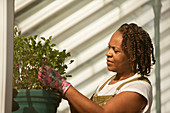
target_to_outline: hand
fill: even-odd
[[[64,80],[61,76],[62,75],[60,75],[54,70],[52,68],[45,65],[43,65],[43,66],[39,68],[38,78],[42,84],[51,88],[55,88],[56,89],[64,95],[70,86],[71,84]]]

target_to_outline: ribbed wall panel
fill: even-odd
[[[141,26],[148,31],[153,41],[154,37],[154,16],[152,7],[149,0],[54,0],[42,0],[44,1],[36,0],[15,0],[15,25],[17,25],[25,35],[37,35],[46,37],[53,36],[52,41],[57,44],[56,49],[66,49],[71,52],[72,57],[70,58],[75,60],[74,63],[69,66],[68,73],[73,75],[73,77],[68,79],[79,91],[88,97],[90,97],[94,91],[100,81],[107,75],[112,73],[107,71],[106,66],[106,58],[105,54],[107,50],[107,46],[110,38],[113,33],[122,23],[127,23],[134,22]],[[169,59],[170,51],[170,9],[170,0],[162,0],[161,18],[160,31],[161,35],[160,42],[161,57],[160,55],[161,67],[161,83],[162,113],[169,113],[170,111],[169,104],[170,106],[170,88],[169,78],[170,72],[170,57]],[[68,103],[64,100],[63,100],[58,110],[58,113],[69,113]],[[153,70],[151,78],[153,85],[153,93],[155,98],[155,75]],[[155,99],[152,108],[152,113],[155,113]]]

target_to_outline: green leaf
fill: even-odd
[[[50,41],[52,38],[52,36],[50,36],[49,39]]]
[[[55,47],[57,45],[55,44],[51,44],[51,47]]]
[[[41,37],[41,39],[45,41],[45,37]]]
[[[21,31],[19,31],[18,33],[19,37],[21,35]]]
[[[60,74],[66,74],[66,70],[68,67],[65,63],[66,58],[70,57],[71,55],[70,53],[66,53],[66,50],[59,52],[60,51],[53,48],[54,46],[55,48],[56,44],[51,43],[52,36],[46,39],[45,37],[41,37],[41,40],[37,42],[36,40],[38,36],[39,35],[31,36],[33,35],[27,36],[21,36],[21,30],[20,32],[16,26],[14,29],[15,34],[14,37],[14,51],[13,76],[14,76],[13,79],[14,88],[25,88],[30,89],[28,88],[45,89],[49,89],[49,88],[42,85],[38,79],[37,75],[38,73],[38,68],[43,65],[45,64],[48,65],[56,70]],[[71,63],[75,60],[70,60],[70,64]],[[45,43],[40,42],[43,40]],[[63,76],[65,78],[69,76]]]
[[[70,61],[69,65],[70,64],[74,62],[74,60],[70,60]]]
[[[35,35],[34,38],[34,40],[36,40],[38,35]]]

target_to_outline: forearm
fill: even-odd
[[[71,103],[69,101],[70,109],[71,113],[79,113]]]
[[[70,86],[70,87],[66,93],[65,96],[68,100],[75,108],[79,113],[104,113],[104,109],[98,105],[93,102],[89,99],[77,91],[74,87]]]

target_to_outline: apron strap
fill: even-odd
[[[151,84],[147,77],[141,76],[142,77],[135,78],[126,82],[123,83],[116,89],[119,90],[121,89],[121,87],[130,82],[140,80],[147,82],[151,85]]]
[[[111,77],[99,88],[99,91],[101,91],[106,84],[112,79],[117,75],[115,75]]]

